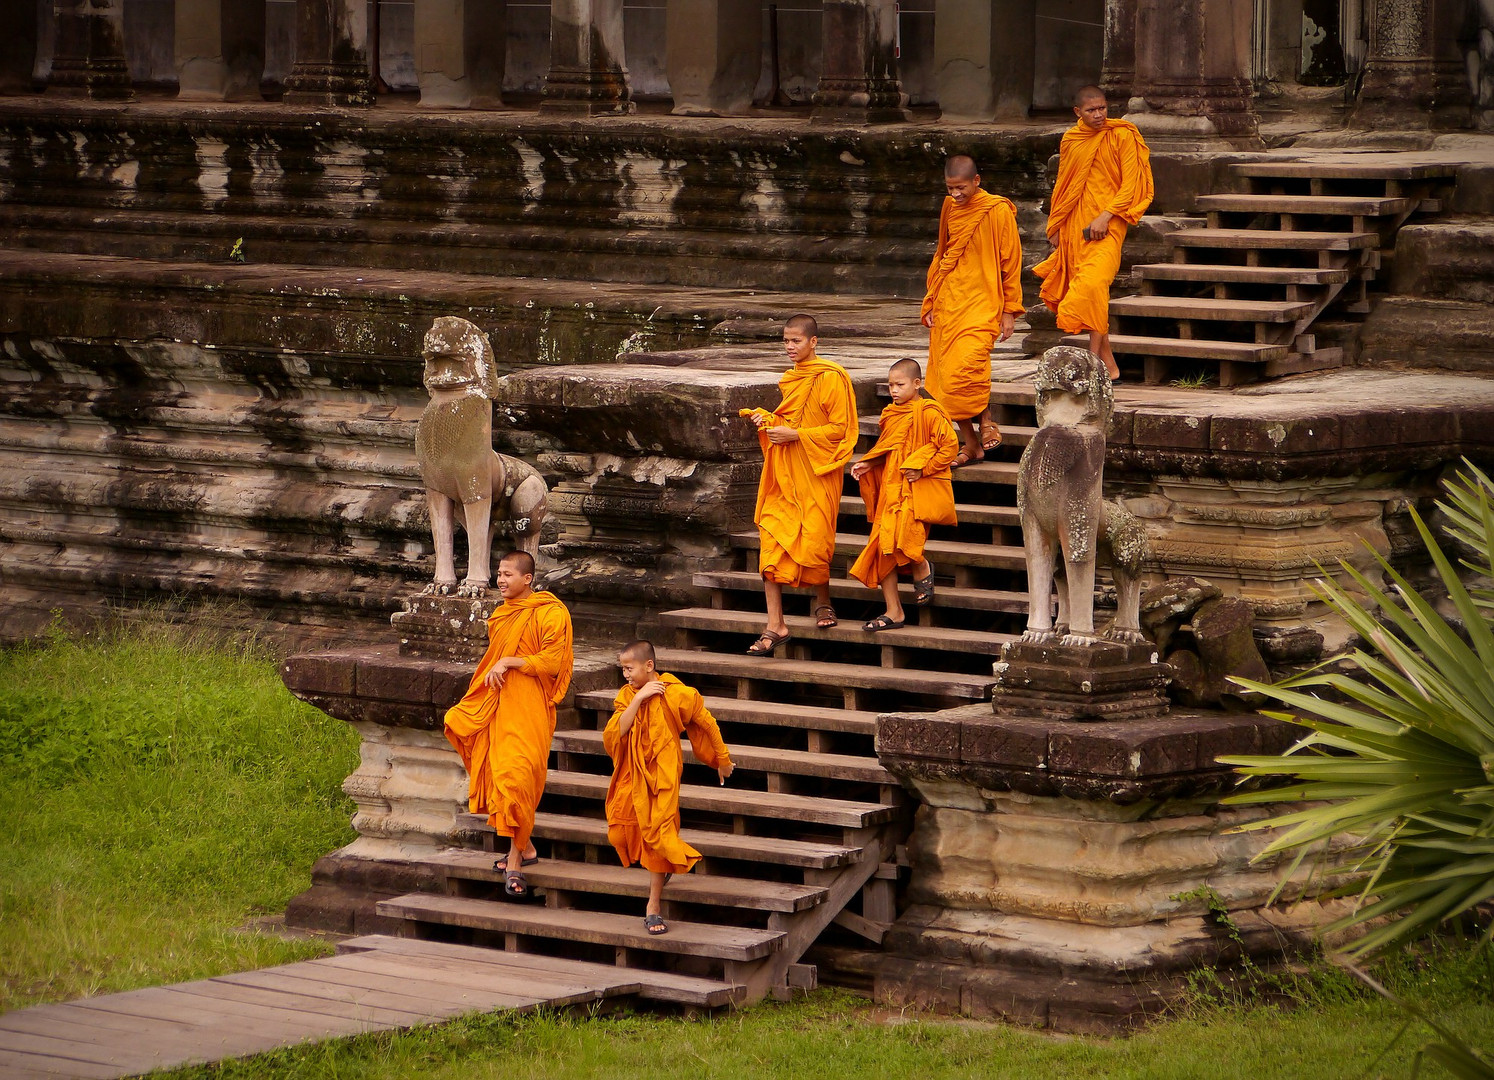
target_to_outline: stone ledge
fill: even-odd
[[[993,715],[989,705],[977,704],[928,714],[901,713],[879,716],[876,743],[879,761],[911,789],[920,783],[961,780],[992,790],[1106,800],[1122,804],[1224,791],[1234,783],[1234,771],[1215,762],[1219,755],[1282,752],[1296,737],[1291,726],[1256,714],[1176,713],[1153,719],[1106,722],[1000,718]]]

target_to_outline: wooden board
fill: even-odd
[[[688,828],[683,828],[680,837],[707,857],[749,862],[766,862],[806,869],[829,869],[855,861],[861,849],[822,842],[794,840],[768,836],[743,835]],[[536,815],[534,835],[541,838],[593,845],[611,851],[604,819],[541,812]],[[491,830],[479,815],[459,815],[461,825],[476,831]]]
[[[1397,216],[1409,213],[1418,205],[1420,199],[1380,196],[1242,194],[1211,194],[1198,196],[1195,201],[1198,212],[1278,213],[1339,216]]]
[[[1194,282],[1275,285],[1310,285],[1324,286],[1347,283],[1354,273],[1348,269],[1242,266],[1205,263],[1151,263],[1132,266],[1143,280],[1173,280]]]
[[[732,760],[737,769],[793,775],[810,776],[883,785],[897,785],[897,779],[877,762],[875,757],[787,750],[737,743],[730,746]],[[606,756],[602,731],[573,730],[556,732],[552,746],[557,751]],[[681,740],[685,761],[696,762],[688,740]]]
[[[932,604],[933,608],[955,608],[971,610],[1011,612],[1025,614],[1027,610],[1027,593],[1009,590],[982,589],[939,585]],[[763,582],[760,574],[740,571],[712,571],[693,574],[691,582],[697,586],[758,594],[763,593]],[[832,598],[877,602],[877,594],[868,589],[858,580],[846,578],[832,578],[829,584]],[[910,583],[900,583],[899,592],[906,606],[912,603],[914,592]]]
[[[988,699],[995,677],[910,669],[895,670],[872,666],[781,659],[776,657],[729,655],[674,649],[659,649],[656,654],[662,670],[842,688],[851,687],[919,694],[948,699],[981,701]]]
[[[1157,296],[1121,296],[1110,301],[1110,311],[1117,315],[1137,317],[1216,321],[1283,323],[1293,322],[1311,312],[1314,304],[1301,301],[1265,301]]]
[[[729,698],[705,695],[705,704],[719,722],[796,728],[832,732],[846,732],[874,737],[876,731],[877,714],[872,712]],[[607,690],[579,694],[576,699],[577,707],[601,713],[604,720],[611,715],[615,692]],[[755,574],[741,574],[745,578],[749,578],[761,586],[762,578]]]
[[[1259,363],[1286,358],[1291,352],[1290,346],[1278,344],[1259,344],[1198,339],[1165,338],[1112,334],[1109,340],[1113,351],[1122,353],[1237,362]],[[1065,344],[1086,345],[1088,338],[1075,335],[1063,338]]]
[[[1326,251],[1346,251],[1377,247],[1380,241],[1376,233],[1253,230],[1247,229],[1201,229],[1179,229],[1166,235],[1165,240],[1171,246],[1240,249]]]
[[[994,505],[970,503],[957,503],[955,510],[960,525],[1019,526],[1020,519],[1015,505]],[[858,495],[843,495],[840,506],[840,513],[856,519],[865,519],[866,509],[864,500]],[[874,595],[867,591],[867,595]]]
[[[925,545],[925,556],[935,564],[936,574],[940,568],[956,565],[1025,572],[1025,554],[1020,547],[1008,545],[979,544],[942,540],[928,540]],[[867,542],[867,536],[844,532],[838,532],[835,541],[835,554],[844,557],[854,557],[860,554]],[[760,535],[755,531],[731,534],[734,546],[755,550],[760,546]],[[978,465],[969,465],[958,471],[964,473]]]
[[[813,617],[789,615],[785,617],[790,631],[795,639],[828,641],[869,646],[893,646],[994,656],[999,655],[1004,644],[1018,639],[1018,635],[916,625],[911,622],[899,629],[871,633],[862,629],[860,620],[843,621],[833,628],[819,628]],[[749,642],[762,631],[764,619],[763,613],[709,608],[688,608],[660,613],[659,618],[664,626],[744,635]]]

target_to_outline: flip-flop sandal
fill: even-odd
[[[971,456],[965,451],[961,449],[952,465],[952,468],[958,468],[982,461],[984,460],[984,452]]]
[[[929,604],[935,594],[934,571],[931,561],[928,561],[929,573],[924,577],[913,581],[915,595],[914,600],[915,604],[922,606]]]
[[[884,614],[865,623],[862,628],[866,632],[875,632],[902,628],[905,624],[905,620],[893,620],[888,615]]]
[[[838,626],[838,619],[832,605],[820,605],[814,609],[814,616],[816,620],[816,626],[820,629],[829,629]],[[822,615],[821,611],[827,613]]]
[[[994,423],[987,422],[980,425],[980,437],[984,451],[994,450],[1001,445],[1002,437],[999,426]]]
[[[504,875],[505,879],[504,891],[509,898],[520,899],[527,897],[529,893],[526,879],[520,870],[506,870]]]
[[[792,639],[789,633],[779,634],[765,630],[746,650],[747,655],[771,656],[778,646]]]
[[[649,914],[644,917],[644,923],[647,933],[651,936],[660,936],[668,932],[668,927],[664,920],[660,915],[654,914]]]
[[[539,860],[537,852],[534,856],[521,858],[521,866],[528,866],[536,864]],[[494,861],[494,870],[502,872],[506,870],[506,855],[505,857]]]

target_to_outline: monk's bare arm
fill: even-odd
[[[618,734],[625,736],[631,728],[639,710],[645,701],[653,697],[661,695],[665,692],[665,686],[661,681],[653,680],[640,689],[618,719]]]

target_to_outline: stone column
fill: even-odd
[[[429,108],[502,108],[501,93],[505,68],[506,34],[506,0],[414,0],[415,66],[421,93],[420,105]]]
[[[1350,124],[1355,127],[1428,127],[1436,114],[1449,111],[1462,101],[1466,103],[1466,81],[1448,77],[1439,69],[1457,65],[1439,64],[1439,54],[1456,48],[1451,3],[1434,0],[1374,0],[1369,49],[1359,96]]]
[[[1033,0],[994,0],[986,5],[965,0],[937,0],[935,12],[935,56],[941,119],[951,121],[1025,120],[1031,107],[1036,27],[1036,6]]]
[[[295,63],[285,82],[284,100],[288,103],[322,105],[372,105],[374,98],[370,76],[368,46],[368,0],[297,0],[297,29]]]
[[[1257,145],[1259,140],[1250,69],[1252,0],[1137,0],[1135,89],[1127,113],[1149,139],[1177,143],[1217,142],[1221,137],[1234,143]]]
[[[0,6],[0,94],[22,93],[31,90],[39,35],[38,6],[33,0],[21,0]]]
[[[1134,95],[1136,59],[1137,0],[1105,0],[1104,15],[1103,67],[1100,85],[1111,102],[1126,101]]]
[[[740,114],[747,112],[762,65],[762,7],[758,0],[668,0],[667,9],[666,68],[676,114],[712,116]]]
[[[175,6],[175,64],[178,74],[180,98],[196,100],[250,100],[259,98],[265,58],[265,3],[261,0],[178,0]]]
[[[553,0],[551,7],[551,58],[541,108],[543,112],[577,113],[587,115],[630,114],[634,109],[625,64],[623,25],[623,0]]]
[[[906,97],[901,91],[895,55],[896,31],[896,5],[894,0],[823,0],[822,66],[817,89],[813,97],[813,121],[845,123],[899,122],[907,120]]]
[[[122,0],[56,0],[53,9],[56,15],[56,43],[49,81],[49,91],[98,98],[120,99],[132,97],[132,93],[124,50]]]

